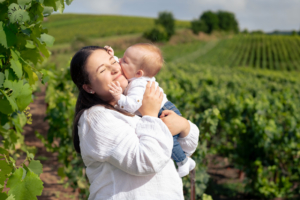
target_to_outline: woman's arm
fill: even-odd
[[[167,110],[163,111],[160,117],[165,124],[166,124],[173,136],[179,133],[180,133],[180,136],[178,140],[184,152],[185,152],[189,155],[191,155],[196,149],[198,144],[199,136],[200,131],[199,130],[197,126],[184,118],[178,115],[174,112],[170,110]]]

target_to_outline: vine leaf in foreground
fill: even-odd
[[[13,23],[17,22],[22,23],[30,20],[30,18],[28,12],[26,10],[22,9],[22,7],[17,4],[13,3],[8,7],[8,14],[10,22]]]
[[[4,183],[7,177],[6,175],[10,173],[11,173],[12,169],[12,167],[7,164],[5,160],[0,160],[0,171],[1,169],[0,174],[0,187],[1,189],[4,185]]]
[[[6,27],[2,21],[0,21],[0,44],[4,46],[6,48],[8,48],[16,43],[17,39],[16,34],[12,31]]]
[[[40,180],[38,175],[33,172],[29,171],[27,171],[23,168],[18,168],[12,175],[8,181],[6,187],[10,188],[8,195],[14,195],[15,199],[16,200],[26,200],[30,199],[33,200],[37,200],[36,196],[38,196],[42,194],[43,186],[43,182]]]
[[[40,162],[41,161],[36,160],[32,160],[28,166],[27,167],[33,172],[38,175],[39,175],[43,172],[42,165]]]

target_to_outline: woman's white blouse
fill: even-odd
[[[155,199],[164,200],[180,200],[184,199],[182,181],[177,172],[174,163],[171,159],[171,154],[173,143],[173,139],[166,125],[158,118],[147,116],[141,118],[137,116],[132,117],[124,115],[118,112],[99,106],[95,106],[85,111],[80,118],[78,127],[79,133],[81,154],[86,168],[86,173],[90,183],[90,193],[89,200],[124,200],[151,200]],[[182,148],[186,153],[191,154],[195,151],[198,143],[199,131],[197,127],[190,122],[190,131],[189,135],[178,140]]]

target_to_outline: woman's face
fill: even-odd
[[[127,79],[124,76],[119,63],[114,59],[114,57],[109,55],[105,50],[100,49],[94,51],[89,57],[86,64],[86,70],[89,76],[90,84],[83,84],[83,88],[88,92],[96,93],[102,100],[112,103],[114,100],[111,94],[110,94],[108,85],[112,82],[119,82],[123,90],[127,87],[128,83]]]

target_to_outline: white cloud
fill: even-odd
[[[96,12],[106,14],[115,13],[119,13],[121,8],[122,4],[121,4],[116,0],[108,0],[104,1],[98,0],[89,0],[89,3],[86,2],[88,1],[85,1],[88,5],[92,12]]]

